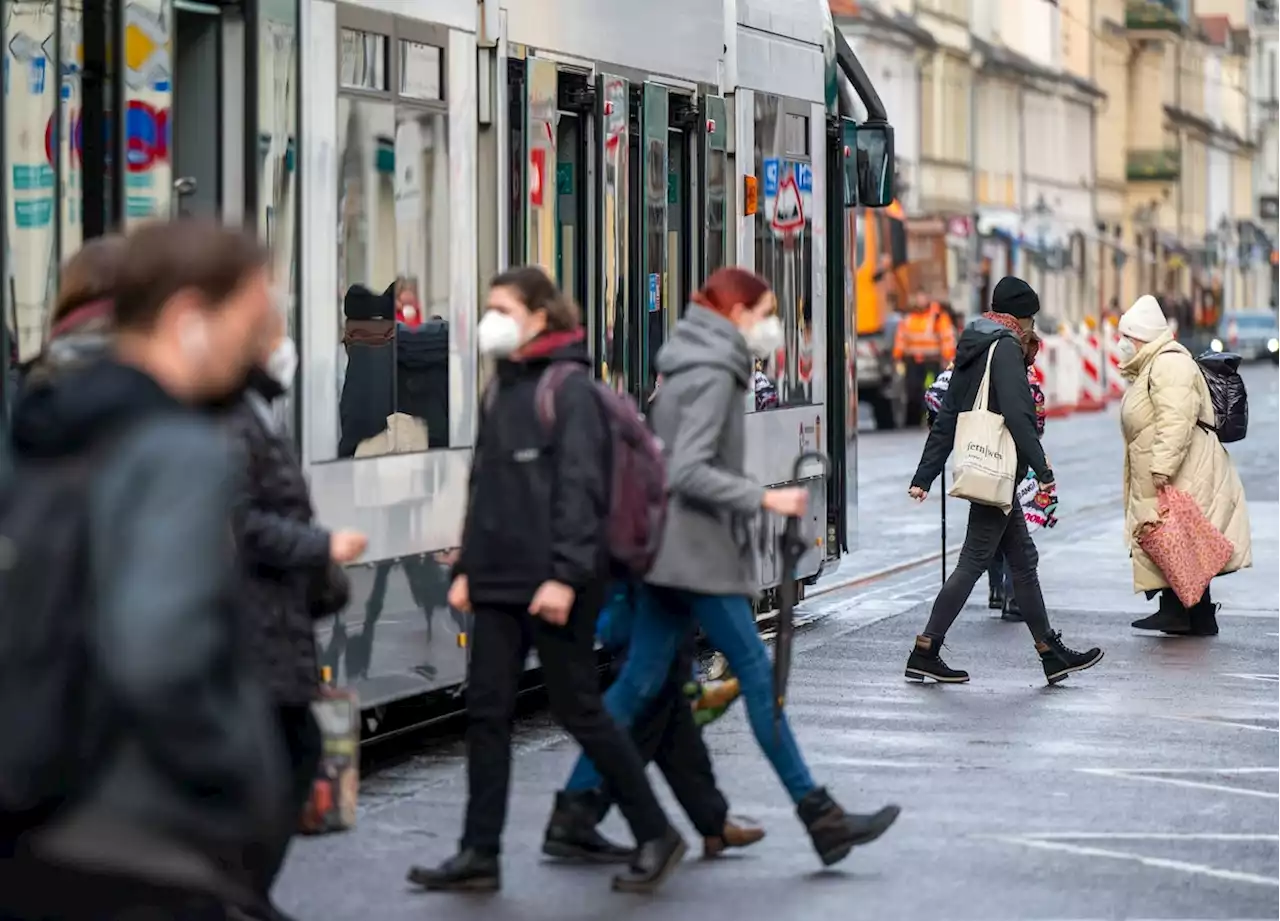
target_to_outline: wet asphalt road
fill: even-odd
[[[1277,372],[1265,364],[1248,369],[1252,426],[1248,441],[1232,446],[1251,504],[1255,568],[1215,583],[1222,633],[1211,640],[1139,635],[1128,623],[1152,608],[1133,593],[1120,530],[1120,448],[1114,413],[1051,420],[1046,444],[1060,482],[1062,525],[1040,539],[1042,580],[1052,618],[1070,645],[1104,645],[1108,656],[1096,669],[1047,689],[1026,630],[988,615],[983,584],[949,637],[949,660],[974,674],[967,687],[920,686],[903,681],[901,667],[940,580],[938,561],[846,589],[833,588],[890,565],[940,551],[938,499],[916,508],[903,495],[923,437],[918,433],[864,436],[860,464],[862,550],[804,604],[808,625],[798,638],[788,711],[814,775],[851,808],[873,808],[892,800],[905,808],[897,827],[832,870],[822,872],[780,786],[756,746],[739,705],[707,732],[718,775],[735,811],[763,821],[770,836],[752,850],[710,864],[690,858],[656,898],[612,895],[608,870],[545,863],[537,852],[552,793],[565,779],[575,746],[540,717],[519,725],[502,894],[490,897],[421,894],[403,882],[408,865],[447,857],[457,839],[467,780],[459,744],[440,747],[364,781],[359,828],[347,834],[297,843],[276,893],[284,908],[313,921],[440,919],[444,921],[581,921],[721,917],[752,921],[804,921],[833,918],[1007,921],[1018,919],[1275,919],[1280,912],[1277,665],[1279,509]],[[953,502],[953,544],[963,535],[960,504]],[[613,815],[606,826],[618,838],[626,833]]]

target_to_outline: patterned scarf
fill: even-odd
[[[989,311],[982,314],[983,318],[990,320],[1008,329],[1017,336],[1024,352],[1024,361],[1027,367],[1032,367],[1040,347],[1041,341],[1034,331],[1025,331],[1019,324],[1018,320],[1014,316]]]

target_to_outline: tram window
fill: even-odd
[[[448,151],[444,111],[398,107],[388,101],[342,97],[338,99],[339,165],[339,265],[341,344],[339,360],[339,457],[362,457],[419,451],[450,445],[450,387],[463,371],[450,349]]]
[[[174,15],[167,0],[131,0],[125,5],[126,41],[137,54],[125,56],[124,92],[127,115],[125,122],[127,172],[124,177],[124,222],[126,227],[153,219],[166,219],[172,214],[173,188],[173,167],[170,152],[168,119],[172,110],[173,86]]]
[[[773,355],[756,363],[756,410],[812,403],[812,246],[812,165],[790,151],[799,148],[798,137],[808,133],[808,117],[787,112],[782,98],[758,92],[755,96],[755,171],[761,182],[762,204],[756,222],[755,247],[756,270],[769,281],[777,297],[779,316],[784,327],[785,345]]]
[[[258,48],[260,174],[258,179],[259,197],[258,227],[261,235],[273,254],[275,282],[284,295],[290,333],[296,336],[297,246],[297,162],[298,88],[297,84],[298,36],[295,8],[289,5],[268,4],[260,9]]]
[[[341,35],[339,86],[345,89],[384,91],[389,88],[387,69],[387,36],[353,29],[342,28]]]

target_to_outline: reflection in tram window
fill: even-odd
[[[462,373],[449,354],[448,163],[445,113],[401,108],[389,102],[341,97],[337,108],[341,152],[339,182],[339,285],[343,293],[339,393],[340,434],[338,457],[362,457],[414,452],[449,445],[449,395],[453,377]]]
[[[4,280],[3,351],[6,399],[11,401],[16,382],[16,362],[29,360],[39,352],[43,339],[47,306],[54,297],[58,259],[55,250],[55,171],[45,146],[46,128],[55,117],[58,79],[41,46],[53,36],[56,22],[54,5],[42,0],[10,0],[5,6],[3,43],[4,67],[3,133],[5,140],[5,264],[8,277]]]
[[[340,40],[341,44],[339,72],[339,84],[341,88],[383,91],[388,89],[386,49],[388,38],[379,34],[343,28]]]
[[[296,338],[298,334],[297,220],[298,214],[297,130],[298,118],[298,30],[296,5],[287,3],[269,3],[260,5],[258,40],[259,193],[257,218],[259,233],[272,253],[274,280],[286,313],[289,334]],[[280,407],[279,411],[287,426],[295,430],[298,422],[295,407],[290,403]],[[292,392],[284,399],[293,400]]]
[[[59,157],[61,166],[60,189],[61,204],[60,247],[60,260],[64,261],[79,249],[84,237],[83,215],[82,157],[76,149],[77,123],[83,106],[81,80],[83,61],[83,11],[79,3],[64,2],[60,5],[62,85],[58,124]]]
[[[756,410],[811,403],[814,398],[812,383],[813,342],[812,335],[812,167],[807,158],[807,117],[785,112],[781,98],[758,92],[755,96],[755,170],[762,188],[760,214],[756,222],[755,257],[757,271],[769,280],[778,298],[778,312],[784,327],[785,347],[757,366]]]
[[[125,6],[125,53],[124,88],[126,108],[125,129],[125,216],[126,226],[150,219],[169,217],[172,210],[173,174],[169,148],[172,81],[173,15],[166,0],[129,0]]]

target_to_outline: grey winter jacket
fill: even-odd
[[[752,359],[743,337],[729,320],[703,307],[692,305],[656,358],[662,383],[649,412],[655,434],[662,440],[667,463],[670,495],[661,551],[646,581],[653,585],[688,590],[704,594],[753,596],[758,588],[750,536],[750,526],[760,512],[764,490],[745,476],[745,396],[751,381]]]

